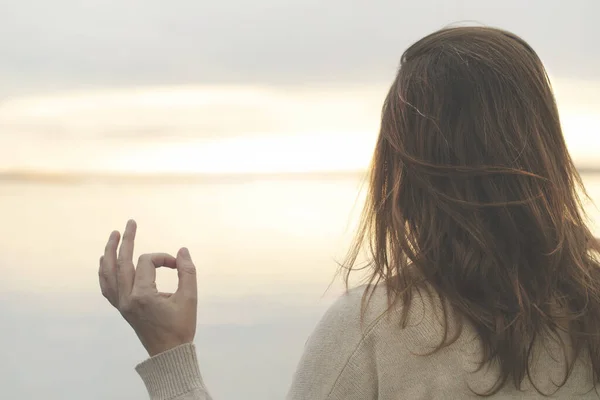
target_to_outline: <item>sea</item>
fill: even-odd
[[[354,232],[364,193],[364,174],[249,176],[176,181],[89,179],[41,182],[12,180],[0,181],[0,327],[0,386],[8,398],[80,399],[146,399],[145,388],[133,368],[147,356],[131,328],[100,294],[97,274],[98,260],[111,229],[122,229],[128,217],[138,220],[137,253],[162,251],[174,253],[182,246],[188,246],[197,266],[200,297],[196,342],[202,374],[215,399],[283,399],[306,340],[318,320],[343,289],[335,273]],[[592,200],[600,201],[600,176],[589,174],[583,177]],[[159,290],[174,290],[176,284],[174,271],[158,271]],[[600,219],[599,211],[589,200],[586,205],[593,227]]]
[[[0,385],[8,398],[85,399],[145,399],[145,388],[132,368],[146,356],[133,331],[101,295],[98,286],[98,260],[111,229],[123,229],[128,217],[138,221],[137,253],[164,251],[175,254],[181,246],[188,246],[197,266],[200,302],[196,341],[203,375],[216,399],[283,399],[307,338],[327,306],[341,293],[342,287],[334,277],[352,232],[353,218],[360,203],[361,179],[357,176],[311,178],[291,176],[287,178],[228,178],[222,181],[183,183],[153,182],[70,182],[64,183],[0,182],[0,325],[0,344]],[[175,272],[159,270],[158,283],[160,291],[172,291],[176,288]]]

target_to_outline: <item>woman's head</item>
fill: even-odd
[[[481,27],[462,27],[441,30],[425,37],[408,48],[402,56],[400,69],[383,105],[381,128],[372,163],[369,194],[359,236],[347,262],[351,271],[361,246],[367,242],[371,251],[371,283],[385,283],[392,301],[401,300],[409,306],[413,290],[425,281],[455,310],[474,325],[482,338],[485,362],[495,358],[500,362],[501,372],[498,389],[510,378],[518,387],[526,375],[534,338],[540,334],[557,331],[556,312],[566,313],[576,350],[590,350],[596,372],[600,367],[600,343],[598,337],[588,335],[593,327],[600,333],[600,279],[597,262],[589,254],[597,246],[585,224],[578,193],[582,188],[580,178],[567,151],[551,86],[542,63],[532,48],[516,35],[497,29]]]

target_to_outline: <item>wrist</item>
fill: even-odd
[[[190,340],[190,341],[179,340],[170,340],[172,341],[167,341],[160,343],[149,345],[144,345],[144,346],[148,353],[150,357],[154,357],[161,354],[169,351],[178,347],[186,344],[190,344],[194,341]]]

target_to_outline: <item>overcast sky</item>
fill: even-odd
[[[0,8],[0,97],[48,90],[147,84],[204,83],[320,84],[377,83],[390,81],[402,51],[412,42],[434,30],[458,21],[471,20],[512,30],[530,42],[546,63],[552,74],[560,77],[600,80],[600,1],[594,0],[426,0],[422,1],[396,0],[227,0],[211,1],[183,0],[168,2],[161,0],[21,0],[17,1],[1,0]]]

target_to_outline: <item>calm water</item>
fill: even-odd
[[[80,390],[90,390],[83,397],[90,399],[145,398],[144,388],[132,367],[146,357],[133,332],[100,295],[97,286],[97,262],[111,229],[121,229],[128,218],[135,217],[139,225],[136,252],[165,251],[175,253],[181,245],[189,247],[199,269],[200,307],[197,341],[205,379],[218,399],[279,399],[283,397],[307,337],[324,309],[339,292],[339,285],[324,294],[334,274],[336,257],[342,255],[351,229],[351,216],[356,203],[359,179],[312,181],[263,181],[199,185],[149,184],[98,184],[74,185],[6,184],[0,186],[0,240],[2,278],[0,282],[0,342],[5,344],[0,365],[0,383],[10,398],[76,399]],[[158,287],[165,290],[175,289],[174,272],[161,270]]]
[[[2,278],[0,282],[0,343],[0,384],[7,398],[85,399],[144,399],[146,392],[132,367],[146,357],[133,332],[100,295],[97,286],[97,263],[107,236],[112,229],[121,229],[128,218],[135,217],[139,223],[137,252],[165,251],[175,253],[181,245],[189,247],[199,269],[200,306],[197,342],[202,371],[211,390],[217,399],[282,399],[307,337],[322,313],[340,291],[340,284],[325,292],[335,272],[336,263],[347,245],[360,204],[359,179],[263,181],[190,185],[160,184],[88,184],[82,185],[0,184],[0,240]],[[588,177],[585,181],[592,198],[600,203],[600,177]],[[159,288],[170,291],[175,287],[174,274],[162,270],[159,274]],[[593,221],[600,221],[600,214],[595,208],[588,208]]]

